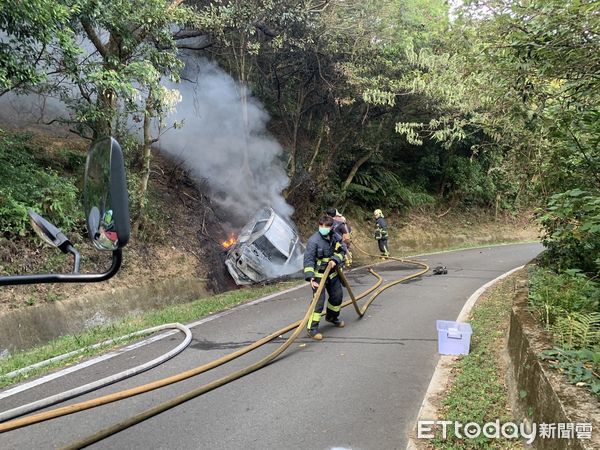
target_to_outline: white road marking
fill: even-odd
[[[67,367],[58,371],[0,392],[0,400],[35,387],[66,375],[107,360],[119,355],[165,338],[179,332],[178,330],[174,330],[140,341],[123,348],[72,366]],[[304,285],[299,285],[252,301],[204,318],[187,325],[190,329],[216,319],[223,317],[234,312],[272,299],[280,295],[285,294],[306,286]]]
[[[448,380],[449,372],[448,363],[453,360],[453,356],[445,355],[441,355],[436,366],[415,421],[415,425],[418,420],[431,420],[435,419],[433,416],[436,409],[432,403],[434,398],[441,394],[445,387],[446,381]],[[478,289],[468,298],[460,312],[456,321],[465,323],[471,310],[477,301],[485,291],[493,285],[517,271],[525,267],[525,265],[521,265],[501,275],[485,284]],[[406,450],[416,450],[417,448],[415,440],[412,436],[409,436],[408,442]]]
[[[75,365],[68,367],[34,380],[0,392],[0,399],[2,399],[33,388],[40,385],[114,357],[170,336],[179,331],[170,331],[141,341],[120,349]],[[221,318],[232,313],[272,299],[278,296],[301,289],[307,285],[301,285],[286,289],[255,300],[209,316],[187,325],[190,329],[216,319]],[[528,242],[523,243],[511,243],[491,245],[461,249],[450,250],[400,257],[406,259],[419,256],[419,257],[484,248],[488,248],[509,245],[527,244]],[[492,284],[498,280],[493,280],[484,286],[484,287]],[[385,261],[374,265],[384,264],[391,261]],[[471,301],[471,297],[467,302]]]

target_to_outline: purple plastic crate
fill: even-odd
[[[452,321],[436,320],[436,325],[438,333],[438,352],[443,355],[464,355],[469,353],[470,343],[472,332],[471,324]]]

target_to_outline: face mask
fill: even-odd
[[[330,233],[331,229],[332,228],[324,227],[319,227],[319,232],[324,236],[326,236]]]

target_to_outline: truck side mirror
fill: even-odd
[[[89,236],[96,249],[113,251],[122,248],[128,243],[130,235],[130,229],[127,188],[125,175],[123,155],[121,148],[117,141],[111,137],[108,137],[97,141],[92,144],[88,153],[86,164],[84,182],[84,209],[86,217]]]
[[[63,234],[61,230],[45,219],[40,215],[30,209],[28,212],[30,223],[36,233],[43,241],[52,246],[60,249],[66,251],[68,246],[70,243],[67,237]]]
[[[47,273],[41,274],[0,276],[0,286],[45,283],[97,282],[106,280],[117,274],[122,262],[122,248],[129,242],[130,232],[128,198],[123,155],[120,145],[112,136],[95,141],[89,148],[86,165],[84,183],[84,205],[89,235],[96,249],[112,251],[112,265],[105,273],[79,273],[81,256],[61,230],[31,209],[28,213],[33,228],[40,238],[50,245],[74,256],[73,272],[66,274]]]

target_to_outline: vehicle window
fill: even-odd
[[[268,221],[269,220],[261,220],[256,223],[251,233],[252,234],[258,233],[260,231],[264,229]]]
[[[276,264],[285,264],[286,260],[287,260],[286,256],[281,253],[265,236],[262,236],[254,241],[254,246],[262,252],[268,260]]]

